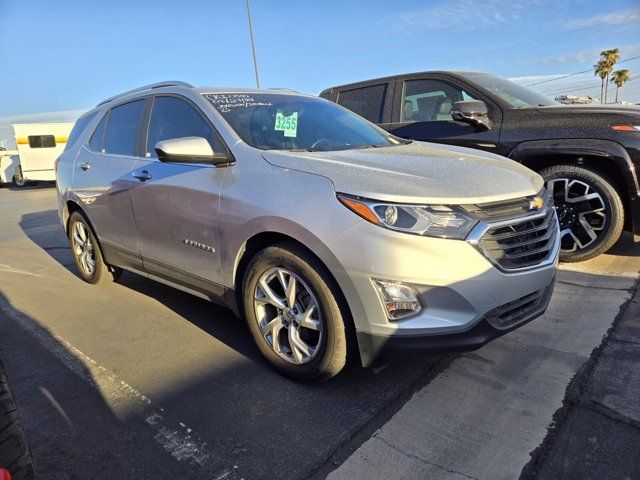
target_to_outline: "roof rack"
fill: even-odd
[[[293,89],[284,87],[271,87],[270,90],[274,90],[287,91],[295,93],[299,93],[299,92]]]
[[[158,88],[172,86],[179,86],[191,88],[194,86],[186,82],[180,81],[165,81],[144,86],[131,90],[125,92],[111,97],[101,102],[97,106],[105,104],[114,100],[131,94],[153,89]]]

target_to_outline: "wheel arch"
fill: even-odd
[[[518,145],[509,153],[508,157],[537,172],[551,166],[565,164],[580,166],[590,169],[610,182],[621,198],[625,212],[625,228],[631,230],[638,228],[637,221],[632,213],[632,201],[638,198],[639,190],[638,181],[633,164],[626,151],[621,145],[615,142],[606,140],[576,139],[547,140],[524,142]]]
[[[303,250],[319,262],[325,269],[331,283],[339,297],[337,299],[345,317],[346,324],[349,338],[353,340],[352,344],[357,347],[357,339],[355,333],[355,324],[353,320],[353,306],[348,302],[341,283],[345,278],[337,278],[328,264],[338,260],[334,258],[327,259],[327,254],[333,257],[325,247],[317,247],[324,251],[318,254],[317,249],[310,248],[309,244],[286,233],[278,231],[263,231],[255,234],[245,241],[237,256],[237,260],[234,268],[233,289],[233,298],[228,298],[227,302],[238,316],[243,316],[242,305],[242,290],[244,278],[248,265],[257,253],[265,248],[284,242],[290,243]]]

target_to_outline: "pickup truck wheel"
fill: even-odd
[[[539,172],[544,178],[547,190],[552,194],[560,225],[561,248],[560,260],[564,262],[578,262],[593,258],[605,252],[614,245],[621,235],[624,224],[624,208],[619,195],[610,182],[599,174],[588,168],[574,165],[557,165],[546,168]]]
[[[338,374],[347,363],[347,338],[346,321],[337,300],[339,296],[326,269],[320,262],[297,245],[285,242],[261,250],[251,261],[245,274],[243,285],[243,307],[250,332],[264,357],[282,374],[295,380],[313,382],[325,380]]]
[[[80,212],[76,211],[71,216],[69,220],[68,235],[74,261],[83,280],[92,284],[99,284],[117,280],[122,272],[121,268],[111,266],[105,263],[101,251],[100,246],[87,220]]]

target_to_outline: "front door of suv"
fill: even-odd
[[[498,144],[502,114],[500,108],[469,87],[453,79],[434,76],[402,77],[397,80],[394,97],[393,123],[385,127],[392,133],[404,138],[430,142],[444,143],[496,152]],[[454,101],[471,100],[483,100],[487,105],[492,126],[489,130],[483,130],[464,122],[454,121],[451,115],[451,108]]]
[[[132,183],[131,175],[136,159],[137,141],[145,104],[145,100],[137,100],[119,105],[107,111],[91,136],[89,142],[80,149],[74,163],[73,192],[82,204],[83,208],[95,230],[107,259],[119,265],[136,268],[140,267],[136,229],[131,208],[130,187]]]
[[[208,163],[172,163],[159,161],[154,147],[158,141],[194,136],[207,138],[215,153],[226,151],[226,147],[211,124],[197,106],[187,99],[177,96],[157,96],[152,99],[146,122],[147,127],[142,141],[143,157],[136,162],[133,173],[136,181],[131,191],[133,210],[139,237],[139,246],[145,270],[150,274],[203,291],[221,293],[221,267],[218,226],[219,216],[219,191],[225,170]]]

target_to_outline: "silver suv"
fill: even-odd
[[[338,373],[354,353],[364,366],[395,352],[468,350],[476,347],[544,313],[553,290],[559,246],[558,223],[540,176],[514,162],[487,152],[400,139],[330,101],[285,90],[195,88],[179,81],[147,86],[107,99],[78,120],[57,163],[58,210],[82,279],[94,284],[117,279],[123,268],[226,305],[246,321],[260,351],[281,373],[299,380],[323,380]]]

